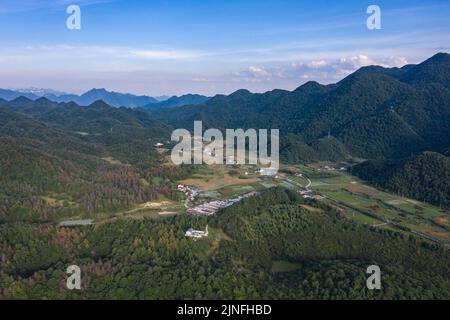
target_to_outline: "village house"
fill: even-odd
[[[205,237],[207,237],[209,233],[208,230],[208,226],[207,224],[205,231],[197,230],[192,229],[194,228],[190,228],[186,230],[185,235],[187,237],[192,238],[195,240]]]
[[[242,200],[242,199],[254,196],[259,193],[255,191],[253,191],[240,196],[227,200],[221,201],[217,200],[205,203],[189,209],[186,211],[190,214],[200,216],[210,216],[215,214],[222,208],[228,207]]]
[[[195,197],[198,195],[198,191],[195,189],[191,187],[185,186],[181,184],[180,183],[177,187],[177,189],[185,194],[185,195],[189,200],[194,201]]]

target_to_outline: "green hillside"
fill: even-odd
[[[434,204],[438,206],[450,207],[450,158],[436,153],[427,152],[420,155],[410,158],[399,160],[371,160],[358,165],[352,168],[351,172],[374,185],[389,190],[398,194],[424,201]]]
[[[50,221],[71,216],[81,216],[86,217],[104,213],[112,213],[132,207],[136,204],[155,199],[161,195],[172,197],[176,196],[170,185],[152,185],[145,182],[152,170],[159,165],[160,157],[154,147],[157,138],[150,138],[162,133],[161,138],[166,138],[165,133],[157,128],[145,128],[143,119],[132,123],[133,118],[118,115],[114,120],[118,123],[115,131],[108,130],[101,132],[96,124],[97,119],[91,114],[85,115],[83,110],[74,109],[69,115],[58,110],[66,119],[79,117],[78,121],[74,121],[72,130],[68,130],[54,121],[55,124],[41,122],[12,111],[10,106],[0,110],[0,174],[2,178],[0,184],[0,219],[6,221],[26,220],[31,221]],[[172,174],[179,175],[180,168],[171,172],[162,170],[160,176],[169,179]],[[45,110],[40,113],[35,113],[34,118],[45,117],[49,111]],[[86,126],[87,133],[78,133],[79,126]],[[84,121],[79,118],[88,116],[92,122]],[[103,116],[102,111],[92,110],[92,112]]]

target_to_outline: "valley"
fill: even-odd
[[[450,55],[439,54],[418,65],[395,70],[363,68],[332,86],[309,82],[292,91],[276,90],[260,94],[239,90],[227,96],[218,95],[206,100],[202,97],[186,97],[200,103],[187,106],[136,108],[114,107],[103,101],[96,101],[86,106],[41,98],[34,100],[22,97],[0,103],[0,299],[364,299],[448,299],[450,290],[450,228],[449,146],[450,92],[445,78],[438,76],[426,83],[417,82],[418,73],[450,70]],[[175,165],[169,156],[175,142],[170,140],[171,132],[180,127],[190,130],[195,120],[203,121],[205,128],[280,128],[280,168],[276,174],[264,176],[256,165]],[[67,291],[64,285],[65,269],[68,264],[78,264],[85,276],[81,291]],[[380,266],[385,280],[381,291],[366,290],[366,268],[374,264]]]
[[[306,166],[302,165],[295,166],[289,165],[282,165],[279,174],[275,177],[264,177],[254,173],[257,166],[247,166],[236,168],[227,165],[228,173],[224,172],[224,168],[211,166],[203,169],[201,177],[185,180],[179,183],[189,184],[199,188],[199,199],[195,203],[217,200],[225,200],[230,197],[236,197],[252,191],[259,191],[278,186],[289,188],[298,192],[305,190],[311,190],[314,199],[339,208],[343,216],[354,221],[379,228],[392,229],[421,237],[448,246],[450,245],[450,231],[446,222],[450,214],[449,210],[441,209],[429,204],[399,196],[373,188],[356,177],[352,176],[345,171],[333,168],[343,164],[321,163]],[[227,182],[229,171],[233,173],[238,179]],[[301,178],[298,174],[302,174]]]
[[[193,187],[198,191],[194,201],[188,201],[182,198],[177,201],[172,201],[162,198],[155,202],[145,203],[127,211],[102,215],[96,219],[96,223],[112,222],[118,219],[138,219],[151,218],[155,219],[180,214],[187,214],[189,208],[214,201],[226,201],[231,198],[239,197],[251,192],[259,192],[276,187],[283,187],[299,192],[307,190],[311,191],[307,197],[334,207],[347,219],[370,226],[383,229],[389,229],[441,244],[446,247],[450,247],[450,231],[448,224],[449,210],[441,209],[433,205],[379,190],[367,184],[358,178],[349,174],[346,170],[342,170],[348,164],[338,163],[318,163],[307,165],[282,165],[279,174],[275,176],[262,176],[256,172],[257,166],[246,165],[242,166],[202,166],[191,176],[176,183]]]

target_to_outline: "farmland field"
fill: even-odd
[[[386,228],[390,225],[382,225],[382,220],[388,220],[410,229],[436,238],[446,244],[450,244],[450,230],[446,222],[450,213],[429,204],[399,196],[379,190],[367,185],[359,179],[346,173],[337,170],[325,172],[323,170],[312,172],[310,167],[308,171],[308,176],[312,181],[311,187],[315,192],[346,204],[357,209],[370,213],[382,219],[378,220],[350,208],[345,208],[345,215],[357,221]]]

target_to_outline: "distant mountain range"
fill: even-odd
[[[131,108],[142,107],[150,109],[157,109],[175,107],[189,104],[194,105],[205,102],[208,98],[204,96],[190,94],[178,97],[174,96],[173,97],[163,96],[156,98],[148,96],[141,96],[125,93],[120,93],[103,89],[92,89],[80,95],[68,94],[49,89],[30,88],[28,89],[20,89],[16,90],[0,89],[0,99],[10,101],[20,97],[24,97],[32,100],[36,100],[43,97],[55,102],[74,102],[79,105],[86,106],[91,104],[96,101],[101,100],[110,105],[116,107],[122,106]]]
[[[402,158],[425,151],[444,152],[450,145],[450,54],[440,53],[417,65],[408,65],[402,68],[386,68],[375,66],[361,68],[338,83],[329,85],[322,85],[316,82],[309,82],[292,91],[276,90],[260,94],[254,94],[246,90],[239,90],[228,96],[218,95],[198,106],[187,106],[151,111],[153,117],[176,127],[191,128],[194,120],[202,120],[205,128],[279,128],[282,136],[282,157],[295,162],[305,162],[339,157],[344,159],[349,156],[368,159],[381,158]],[[326,147],[327,150],[318,150],[317,146]]]
[[[25,97],[29,99],[34,100],[39,98],[40,97],[30,92],[22,92],[13,90],[5,89],[0,89],[0,99],[6,100],[8,101],[13,100],[21,96]]]
[[[21,93],[28,93],[33,94],[38,97],[43,97],[43,96],[52,94],[58,96],[65,95],[68,93],[51,89],[41,88],[34,87],[31,87],[27,88],[23,88],[14,90],[17,91]]]
[[[119,107],[123,106],[128,107],[138,107],[146,105],[150,103],[155,103],[159,102],[155,98],[147,96],[138,96],[130,94],[119,93],[114,91],[110,92],[102,88],[100,89],[92,89],[81,95],[80,96],[71,94],[67,95],[58,96],[50,94],[43,96],[48,99],[57,102],[69,102],[71,101],[84,106],[88,105],[96,101],[101,100],[110,105],[115,107]]]

